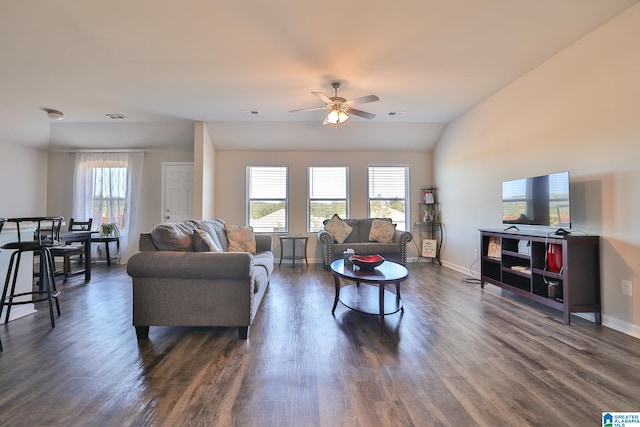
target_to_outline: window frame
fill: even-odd
[[[367,209],[368,217],[373,217],[371,210],[371,201],[404,201],[405,208],[404,217],[404,229],[398,226],[398,230],[405,231],[410,231],[410,167],[407,165],[369,165],[367,168]],[[372,185],[371,180],[371,175],[372,169],[383,169],[381,168],[396,169],[403,169],[404,173],[404,197],[388,198],[390,197],[371,197],[371,189]]]
[[[259,233],[287,233],[289,229],[289,167],[286,165],[247,165],[245,173],[246,189],[245,224],[254,228],[254,232]],[[284,185],[285,197],[283,198],[271,197],[251,197],[252,193],[251,178],[253,170],[258,168],[265,169],[284,169]],[[285,211],[284,218],[284,227],[282,227],[268,231],[262,230],[257,230],[251,219],[251,206],[254,201],[265,202],[275,202],[277,203],[284,202],[284,207]]]
[[[345,211],[344,218],[350,218],[350,167],[347,165],[329,165],[331,166],[323,165],[307,165],[307,232],[314,233],[323,228],[320,225],[318,229],[312,228],[311,213],[312,211],[311,206],[314,201],[335,202],[345,201]],[[312,181],[311,176],[311,172],[315,169],[343,169],[345,173],[345,198],[335,198],[311,197],[312,193],[311,185]]]

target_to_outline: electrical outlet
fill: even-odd
[[[477,259],[478,257],[478,249],[474,249],[474,258]]]
[[[623,295],[632,296],[632,282],[628,280],[621,280],[621,292]]]

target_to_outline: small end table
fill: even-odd
[[[95,237],[91,238],[91,243],[104,243],[106,251],[106,258],[107,266],[111,266],[111,258],[110,254],[109,243],[116,242],[116,247],[117,253],[119,256],[120,248],[120,242],[118,237],[108,236],[110,237]]]
[[[293,264],[291,268],[295,268],[295,263],[296,259],[304,259],[308,266],[307,254],[307,250],[308,236],[296,235],[279,235],[280,245],[280,260],[279,265],[280,267],[283,259],[291,259]],[[284,241],[288,241],[287,240],[292,242],[292,255],[283,256],[283,251]],[[304,254],[296,255],[296,241],[300,241],[304,242]]]

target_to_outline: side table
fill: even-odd
[[[110,254],[109,243],[116,242],[116,247],[117,253],[119,256],[120,248],[120,244],[119,237],[114,237],[111,236],[107,237],[94,237],[90,239],[92,243],[105,243],[107,266],[111,266],[111,258]]]
[[[308,266],[307,254],[307,250],[308,236],[296,235],[279,235],[280,245],[280,260],[279,265],[280,267],[283,259],[292,259],[292,268],[295,268],[295,263],[296,259],[304,259]],[[292,255],[283,256],[284,241],[292,241]],[[296,255],[296,242],[301,240],[304,244],[304,253],[302,254]]]

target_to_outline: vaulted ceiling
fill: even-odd
[[[448,123],[626,9],[639,0],[401,0],[394,2],[371,0],[353,0],[314,2],[295,0],[135,0],[55,0],[0,0],[0,141],[51,150],[78,148],[107,148],[192,149],[194,121],[206,122],[217,150],[432,150]],[[332,96],[332,81],[343,83],[339,94],[347,99],[376,94],[381,101],[357,106],[378,116],[371,120],[354,117],[338,129],[321,125],[326,111],[290,113],[291,109],[321,106],[322,102],[309,92],[316,91]],[[51,121],[41,108],[53,108],[64,112],[64,121]],[[125,115],[125,120],[111,120],[104,115],[113,113]]]

